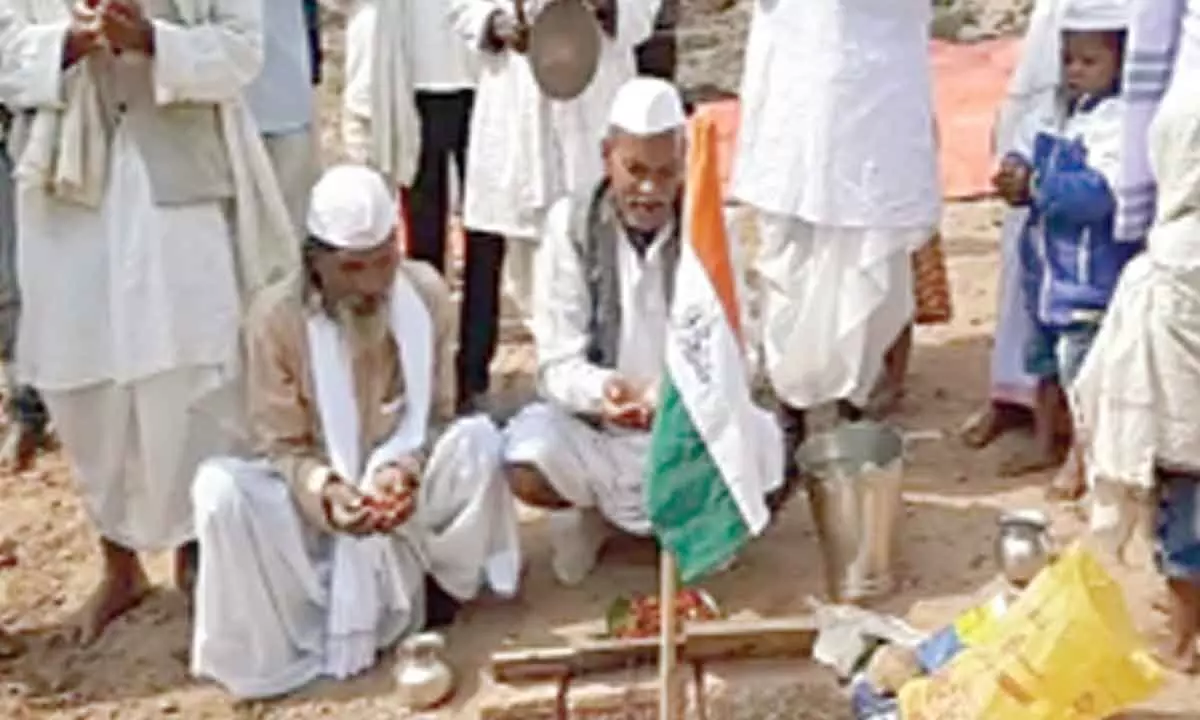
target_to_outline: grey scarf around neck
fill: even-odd
[[[613,369],[617,362],[622,321],[617,244],[628,240],[622,232],[608,181],[604,180],[589,191],[575,196],[571,202],[570,239],[581,261],[590,298],[587,357],[590,363]],[[676,211],[676,220],[663,248],[664,288],[668,307],[673,296],[676,269],[680,252],[680,222]]]

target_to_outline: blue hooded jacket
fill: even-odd
[[[1119,114],[1114,98],[1081,100],[1061,132],[1039,131],[1034,140],[1031,159],[1020,158],[1032,167],[1030,214],[1020,238],[1023,288],[1030,313],[1043,327],[1062,328],[1081,321],[1095,320],[1107,308],[1123,266],[1145,246],[1141,243],[1117,242],[1114,238],[1115,197],[1105,173],[1096,165],[1104,163],[1112,165],[1112,152],[1119,143]],[[1097,149],[1089,146],[1089,141],[1098,138],[1109,144],[1107,158],[1090,158]]]

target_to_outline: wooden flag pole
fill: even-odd
[[[660,643],[659,658],[660,680],[660,703],[659,716],[660,720],[681,720],[679,691],[680,687],[677,675],[677,641],[678,637],[676,603],[677,588],[676,583],[677,568],[674,556],[665,547],[661,553],[660,584]]]

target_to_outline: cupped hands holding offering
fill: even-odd
[[[336,531],[360,536],[378,533],[390,533],[404,524],[413,514],[416,504],[417,479],[415,474],[401,464],[388,464],[378,470],[366,491],[361,490],[338,476],[332,476],[323,488],[322,498],[326,516],[331,527]]]
[[[72,24],[68,34],[68,51],[75,49],[75,60],[100,47],[107,47],[116,52],[136,52],[151,56],[154,51],[154,29],[137,0],[80,0],[72,9]]]
[[[604,421],[615,426],[629,429],[648,430],[653,420],[654,409],[645,393],[623,378],[615,377],[608,380],[604,385],[601,415]]]
[[[401,463],[386,464],[377,471],[371,483],[372,491],[367,497],[368,507],[372,508],[376,514],[375,532],[386,533],[391,532],[405,523],[411,516],[415,509],[418,481],[416,473]]]
[[[118,51],[138,52],[147,55],[153,55],[154,47],[154,30],[153,25],[144,13],[139,3],[135,0],[108,0],[102,3],[102,31],[110,46]]]

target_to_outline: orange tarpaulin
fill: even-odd
[[[966,45],[935,41],[930,45],[935,85],[935,109],[940,137],[939,159],[944,197],[957,200],[983,196],[991,193],[990,178],[992,173],[991,136],[994,118],[1004,97],[1009,77],[1017,58],[1020,42],[1011,38]],[[713,118],[717,125],[722,146],[720,153],[722,174],[727,184],[734,154],[739,121],[738,100],[721,100],[702,104],[697,111]]]

